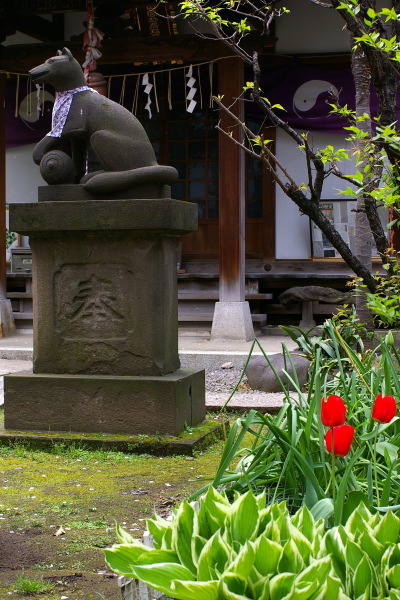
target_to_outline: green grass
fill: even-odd
[[[16,580],[16,589],[19,593],[27,596],[46,593],[54,591],[54,584],[47,582],[43,581],[43,579],[35,579],[27,577],[24,573],[23,575],[18,576]]]

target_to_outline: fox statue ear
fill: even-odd
[[[70,52],[68,48],[64,47],[61,54],[64,55],[68,56],[69,60],[73,60],[73,56],[71,52]]]
[[[58,50],[56,56],[61,56],[62,55],[62,51],[60,50]]]

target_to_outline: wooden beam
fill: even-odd
[[[195,35],[175,35],[138,37],[134,35],[121,38],[103,40],[101,48],[102,56],[98,65],[105,65],[142,63],[181,61],[185,63],[205,61],[231,56],[232,53],[228,47],[218,40],[203,39]],[[51,42],[36,44],[14,45],[4,47],[1,65],[1,70],[24,73],[43,62],[48,58],[55,55],[59,49],[65,46],[69,48],[76,58],[83,61],[85,56],[83,51],[81,38],[70,41],[62,41],[60,36],[58,43]]]
[[[48,14],[84,11],[86,10],[86,0],[51,0],[49,3],[49,0],[24,0],[24,2],[19,2],[20,6],[20,11],[26,14]],[[5,1],[10,2],[10,0]]]
[[[220,277],[220,302],[243,302],[245,298],[244,284],[245,280],[245,194],[244,153],[225,134],[220,134],[219,143],[220,168],[219,183],[219,245]],[[243,63],[238,57],[222,61],[219,65],[218,76],[218,94],[224,96],[224,101],[240,119],[244,121],[244,103],[240,101],[232,104],[242,91],[244,82]],[[221,128],[232,131],[232,135],[238,139],[241,133],[239,129],[225,113],[220,111],[220,122]]]
[[[137,62],[150,63],[154,61],[166,62],[175,61],[191,62],[215,59],[229,54],[225,46],[217,42],[212,42],[193,36],[182,36],[150,37],[143,39],[124,38],[117,40],[104,40],[101,47],[102,55],[99,65],[125,64],[132,65]],[[78,60],[84,60],[84,54],[81,40],[76,41],[61,41],[57,43],[48,43],[8,46],[3,48],[1,70],[25,73],[35,66],[42,63],[48,58],[55,55],[58,49],[67,46]]]
[[[0,73],[0,300],[4,300],[6,297],[6,138],[5,125],[6,121],[5,108],[5,84],[6,76]]]

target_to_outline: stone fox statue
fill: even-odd
[[[56,92],[56,99],[53,111],[52,130],[36,146],[33,153],[34,162],[38,164],[65,142],[70,142],[74,175],[73,182],[82,184],[87,191],[94,194],[101,194],[117,192],[144,183],[158,183],[167,184],[177,179],[178,173],[173,167],[158,165],[153,148],[143,127],[135,116],[125,108],[96,92],[87,86],[81,67],[68,49],[64,48],[41,65],[36,67],[29,72],[35,84],[44,83],[52,85]],[[88,145],[91,146],[103,170],[87,174],[82,177],[85,154]],[[66,183],[62,176],[53,178],[52,183]]]

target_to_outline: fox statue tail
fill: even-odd
[[[82,181],[84,189],[90,193],[97,194],[102,194],[113,193],[124,190],[136,185],[146,183],[152,183],[169,184],[178,179],[178,172],[173,166],[153,165],[124,171],[106,171],[95,174],[89,178]]]

